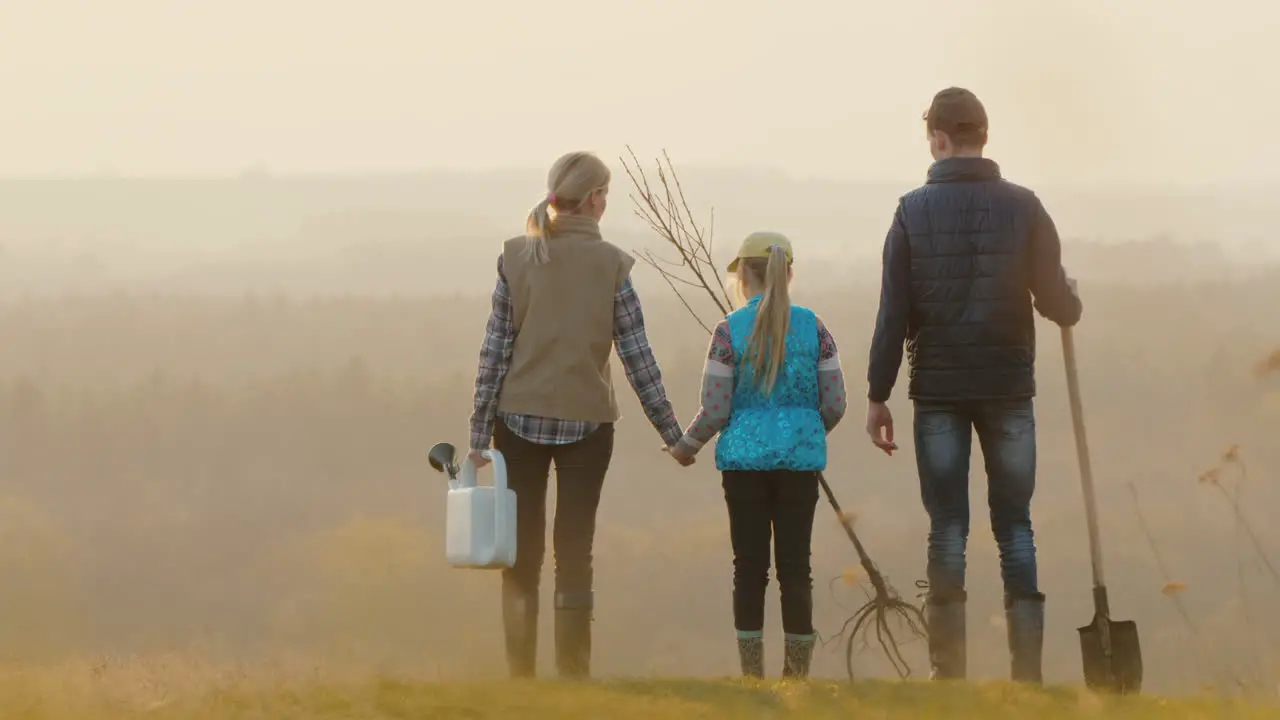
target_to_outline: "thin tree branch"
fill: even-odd
[[[735,308],[712,254],[712,234],[697,223],[677,174],[666,151],[656,161],[656,181],[652,182],[641,166],[633,149],[627,145],[627,157],[620,158],[632,187],[630,195],[634,213],[676,254],[676,259],[663,258],[649,249],[640,254],[643,260],[660,273],[673,290],[679,285],[702,289],[723,318]],[[681,294],[681,301],[705,330],[708,326],[689,299]],[[709,228],[714,229],[714,211]]]

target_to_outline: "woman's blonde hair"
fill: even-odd
[[[750,363],[756,383],[766,395],[771,394],[786,355],[786,340],[788,335],[791,310],[789,295],[789,264],[785,247],[773,245],[767,258],[743,258],[739,261],[738,272],[739,288],[750,286],[763,287],[752,333],[747,344],[745,359]]]
[[[549,261],[547,240],[557,215],[561,213],[571,214],[580,210],[592,193],[607,187],[611,179],[610,169],[592,152],[578,151],[563,155],[552,165],[547,178],[548,195],[530,211],[526,224],[526,253],[536,265]]]

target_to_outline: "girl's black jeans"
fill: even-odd
[[[780,592],[783,630],[789,634],[804,635],[813,634],[812,613],[811,538],[819,490],[817,473],[776,470],[772,471],[724,471],[722,484],[729,513],[731,538],[734,555],[734,579],[733,600],[735,627],[739,632],[763,631],[765,592],[768,584],[771,544]]]

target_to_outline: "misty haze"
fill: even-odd
[[[625,249],[670,254],[633,211],[622,159],[633,149],[646,173],[668,151],[695,216],[713,226],[717,264],[752,230],[782,230],[796,243],[795,298],[820,314],[838,341],[853,403],[834,439],[827,477],[883,572],[914,603],[928,529],[909,439],[888,459],[861,432],[867,356],[879,295],[881,250],[897,198],[922,182],[929,160],[920,114],[938,88],[962,84],[981,96],[992,119],[989,153],[1012,181],[1033,187],[1054,217],[1086,310],[1076,336],[1114,614],[1139,621],[1150,693],[1191,693],[1205,686],[1272,692],[1280,681],[1279,557],[1280,465],[1280,229],[1274,209],[1280,190],[1280,82],[1273,38],[1280,11],[1267,4],[1101,2],[749,3],[707,2],[434,4],[384,0],[364,4],[231,0],[201,6],[125,0],[94,4],[50,0],[3,4],[0,13],[0,446],[0,660],[22,667],[173,656],[216,665],[284,658],[437,680],[504,676],[497,573],[449,569],[443,556],[445,483],[425,461],[432,442],[466,443],[476,366],[502,241],[520,233],[556,156],[577,148],[596,151],[614,172],[604,236]],[[623,410],[596,535],[596,675],[726,676],[735,674],[728,523],[714,462],[675,471],[617,367],[613,372]],[[1089,556],[1058,328],[1038,318],[1038,480],[1033,512],[1047,612],[1045,679],[1081,683],[1078,627],[1093,617]],[[996,545],[988,527],[982,454],[973,452],[969,645],[971,677],[1004,678],[1009,672]],[[634,276],[668,392],[683,424],[695,414],[707,336],[654,271],[638,263]],[[813,539],[815,626],[828,639],[865,596],[842,577],[857,561],[834,516],[820,504]],[[815,653],[814,676],[844,678],[844,652],[833,642]],[[855,661],[860,677],[894,676],[877,649]],[[890,405],[909,437],[905,371]],[[928,671],[922,643],[905,648],[918,675]],[[767,633],[777,630],[776,583],[770,582]]]

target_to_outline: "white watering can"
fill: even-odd
[[[492,486],[478,486],[475,463],[468,457],[460,464],[456,462],[457,453],[453,444],[439,443],[430,449],[429,462],[435,470],[447,474],[449,486],[446,507],[446,560],[455,568],[478,569],[505,569],[513,567],[516,559],[517,539],[516,533],[517,503],[516,493],[507,486],[507,469],[502,454],[496,450],[484,451],[484,457],[490,460],[494,475]]]

